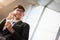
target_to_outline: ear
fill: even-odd
[[[22,13],[21,16],[24,16],[24,13]]]
[[[22,16],[24,16],[24,13],[22,13]]]
[[[24,12],[23,15],[24,17]]]

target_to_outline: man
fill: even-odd
[[[24,15],[25,10],[23,6],[19,5],[15,8],[14,7],[14,11],[13,11],[10,13],[9,13],[8,17],[3,20],[0,24],[0,32],[3,36],[4,38],[5,36],[5,40],[28,40],[29,34],[29,27],[30,29],[29,24],[22,22],[22,20],[21,20]]]

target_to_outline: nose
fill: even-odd
[[[18,11],[16,12],[20,14],[22,12]]]

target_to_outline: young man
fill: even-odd
[[[29,24],[22,22],[21,18],[22,19],[23,18],[25,10],[23,6],[19,5],[15,8],[13,9],[15,10],[10,13],[9,14],[7,18],[3,20],[0,24],[0,31],[5,38],[5,40],[28,40],[29,34],[29,27],[30,29]]]

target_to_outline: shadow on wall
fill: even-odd
[[[57,35],[56,40],[60,40],[60,27]]]

